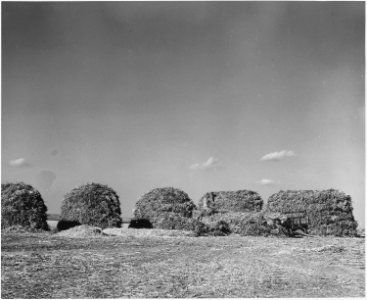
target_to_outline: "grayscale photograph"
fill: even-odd
[[[205,298],[365,298],[365,1],[63,1],[1,1],[1,299]]]

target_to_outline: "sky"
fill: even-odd
[[[246,189],[257,191],[265,202],[271,194],[288,189],[338,189],[352,196],[355,218],[364,228],[365,194],[365,106],[364,102],[365,66],[365,10],[363,2],[322,2],[96,2],[28,3],[2,2],[2,43],[1,182],[23,181],[33,185],[41,192],[50,213],[59,213],[63,196],[76,186],[90,182],[106,184],[119,193],[123,217],[130,217],[135,204],[139,197],[153,188],[171,186],[183,189],[195,203],[205,192]]]

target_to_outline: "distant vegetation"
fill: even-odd
[[[48,220],[59,221],[60,219],[60,214],[50,213],[47,214],[47,218]]]

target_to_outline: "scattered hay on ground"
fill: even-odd
[[[3,234],[2,239],[2,269],[1,298],[6,299],[67,299],[158,298],[298,298],[365,297],[365,248],[363,239],[353,238],[318,237],[301,239],[282,239],[274,238],[229,236],[224,238],[218,237],[147,238],[115,237],[84,239],[71,238],[48,234],[40,238],[40,234]],[[319,252],[306,250],[325,246],[333,245],[346,248],[344,252],[323,251]]]
[[[111,236],[138,237],[140,238],[143,237],[191,237],[195,235],[192,231],[175,230],[153,229],[141,229],[127,228],[129,229],[123,228],[107,228],[103,230],[103,234],[104,233]]]
[[[56,234],[59,236],[77,238],[92,237],[96,237],[105,236],[106,234],[102,232],[102,229],[97,227],[85,225],[80,225],[82,226],[78,226],[65,230],[61,231]]]
[[[326,245],[324,246],[318,247],[309,249],[309,251],[318,252],[330,252],[337,253],[345,251],[345,247],[341,246],[333,245]]]

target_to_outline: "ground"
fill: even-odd
[[[266,237],[244,237],[238,236],[218,237],[158,236],[141,234],[137,236],[106,236],[83,238],[62,237],[56,234],[32,233],[2,233],[2,273],[1,298],[95,298],[128,297],[148,298],[153,297],[207,297],[211,298],[226,297],[363,297],[365,293],[365,258],[364,238],[332,238],[310,237],[299,239]]]

